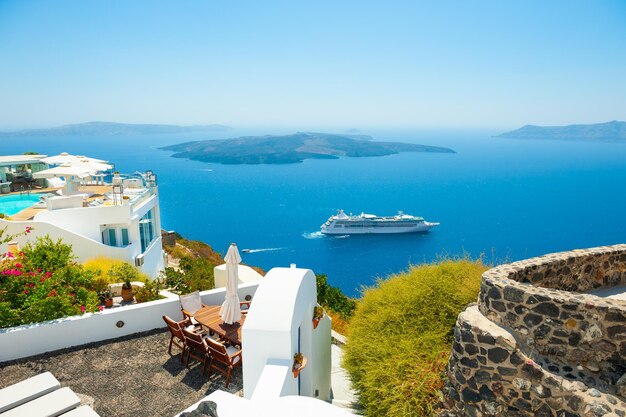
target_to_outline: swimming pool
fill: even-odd
[[[40,195],[38,194],[14,194],[16,195],[0,196],[0,213],[10,216],[15,214],[39,201]]]

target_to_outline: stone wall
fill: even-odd
[[[626,245],[618,245],[548,255],[496,267],[484,273],[477,306],[471,306],[460,315],[455,330],[455,339],[448,369],[449,383],[446,389],[446,405],[452,414],[473,416],[510,415],[576,416],[626,415],[626,301],[602,298],[582,292],[626,284]]]

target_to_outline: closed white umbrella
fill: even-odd
[[[234,242],[229,248],[225,257],[227,277],[225,300],[220,309],[220,315],[223,321],[227,324],[231,324],[237,322],[241,319],[241,313],[240,304],[238,296],[238,266],[242,259]]]

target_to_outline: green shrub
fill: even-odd
[[[18,254],[6,254],[0,261],[0,327],[7,327],[49,320],[98,310],[98,297],[93,273],[87,271],[79,264],[72,261],[71,247],[59,241],[53,243],[48,237],[35,240],[34,244],[29,244]]]
[[[486,269],[482,261],[458,260],[445,260],[439,263],[412,267],[406,272],[377,282],[376,286],[365,289],[350,324],[344,362],[367,416],[388,417],[434,415],[433,405],[439,400],[438,391],[442,386],[451,345],[453,328],[458,315],[468,303],[476,301],[482,274]]]
[[[146,302],[157,300],[163,298],[159,293],[160,287],[160,282],[157,280],[149,280],[144,283],[144,287],[135,288],[133,292],[137,303],[141,303]]]
[[[164,279],[167,286],[174,291],[181,294],[186,294],[191,292],[207,290],[215,288],[214,273],[214,266],[209,259],[201,258],[182,257],[179,263],[180,271],[170,267],[165,268]]]

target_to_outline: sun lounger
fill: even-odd
[[[79,406],[81,401],[76,394],[68,387],[64,387],[51,392],[45,395],[14,408],[2,414],[2,417],[22,417],[26,416],[33,417],[57,417]]]
[[[25,380],[0,390],[0,414],[7,411],[59,389],[61,384],[50,372],[46,372]]]

